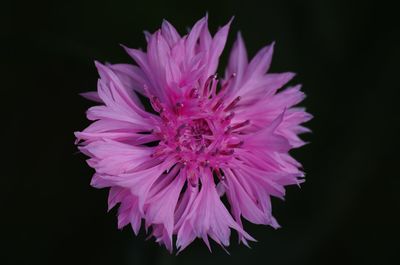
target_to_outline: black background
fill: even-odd
[[[104,1],[14,2],[11,6],[1,7],[1,97],[2,117],[1,230],[0,264],[285,264],[399,264],[399,155],[399,54],[399,14],[395,6],[383,1],[221,1]],[[95,89],[97,76],[93,61],[132,62],[118,44],[122,43],[132,47],[144,47],[143,30],[155,31],[165,17],[183,33],[207,12],[212,32],[235,15],[227,48],[232,45],[237,30],[241,29],[251,56],[264,45],[276,40],[276,48],[272,71],[293,71],[298,73],[293,83],[302,83],[307,99],[302,103],[315,117],[308,125],[314,132],[303,137],[312,143],[292,153],[302,163],[307,173],[306,182],[301,189],[289,186],[285,202],[274,200],[274,214],[283,227],[278,230],[246,223],[246,229],[260,241],[251,244],[252,250],[237,244],[237,238],[233,236],[229,255],[214,244],[212,253],[198,240],[178,256],[171,255],[151,239],[146,241],[144,231],[136,238],[128,227],[121,231],[116,228],[116,210],[106,213],[107,191],[89,187],[92,172],[74,145],[73,131],[81,130],[89,124],[84,114],[91,103],[79,97],[78,93]],[[226,63],[226,51],[221,62]]]

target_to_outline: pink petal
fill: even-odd
[[[212,173],[208,170],[203,173],[201,179],[202,183],[202,187],[199,194],[193,203],[191,209],[187,214],[183,223],[178,232],[177,239],[177,247],[181,252],[194,238],[194,236],[201,238],[207,243],[207,236],[209,236],[220,245],[229,246],[230,228],[237,230],[239,234],[250,240],[254,240],[251,236],[246,233],[233,219],[221,201],[216,190],[215,185],[212,180]],[[191,229],[195,233],[188,233]]]
[[[161,30],[162,34],[170,47],[172,48],[179,40],[181,38],[179,34],[173,26],[166,20],[164,20],[162,24]]]
[[[225,46],[230,26],[231,23],[233,18],[230,21],[217,32],[212,40],[210,47],[210,51],[208,61],[208,66],[206,70],[205,76],[207,77],[212,75],[216,72],[219,60],[219,58]]]
[[[227,69],[225,78],[227,80],[233,76],[231,75],[235,75],[233,83],[230,87],[231,90],[235,90],[237,86],[241,83],[242,79],[247,67],[248,63],[247,53],[245,45],[242,37],[240,33],[240,31],[237,36],[237,39],[233,46],[229,59],[228,67]]]
[[[151,224],[155,224],[162,225],[163,229],[162,231],[165,231],[166,237],[162,240],[169,250],[172,251],[172,236],[174,225],[174,213],[180,193],[184,183],[186,180],[186,176],[181,173],[177,175],[179,168],[177,168],[174,173],[172,169],[170,174],[163,179],[167,179],[169,175],[171,182],[167,183],[160,182],[154,185],[149,192],[149,197],[146,201],[146,208],[145,213],[146,219],[146,223]],[[157,192],[153,193],[152,189],[157,190]]]
[[[87,99],[94,101],[94,102],[103,103],[103,102],[96,91],[92,91],[88,92],[80,93],[80,95]]]

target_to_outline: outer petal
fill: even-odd
[[[130,223],[133,230],[136,235],[138,234],[141,224],[141,220],[142,216],[139,210],[137,197],[130,194],[128,190],[117,187],[112,187],[110,191],[110,196],[112,190],[115,189],[121,190],[120,192],[125,194],[119,198],[121,204],[118,210],[118,228],[121,229],[126,225]]]
[[[80,93],[80,95],[87,99],[94,101],[94,102],[103,103],[103,102],[99,96],[97,92],[98,91],[88,91],[90,92],[86,92]]]
[[[164,20],[161,28],[162,34],[170,47],[171,48],[179,41],[181,37],[174,27],[166,20]]]
[[[85,153],[89,154],[92,158],[88,160],[88,163],[95,169],[97,173],[113,175],[116,175],[131,171],[150,159],[150,155],[154,152],[154,148],[135,146],[118,142],[111,140],[105,140],[103,141],[97,141],[81,147],[80,150]]]
[[[146,200],[145,212],[146,224],[155,224],[159,226],[158,230],[153,232],[159,242],[163,242],[172,253],[172,237],[174,226],[174,213],[181,190],[186,179],[186,175],[177,172],[181,169],[177,165],[176,168],[172,169],[162,180],[154,184],[149,193],[149,199]]]
[[[88,119],[92,120],[107,119],[130,123],[137,128],[142,128],[142,131],[148,131],[151,126],[157,118],[153,115],[146,112],[140,108],[132,97],[132,94],[127,92],[127,90],[116,75],[114,74],[112,70],[103,65],[96,63],[98,67],[101,78],[98,82],[98,95],[104,103],[104,106],[96,106],[89,109],[87,113]]]
[[[284,153],[290,151],[291,147],[287,139],[283,136],[279,135],[275,132],[278,127],[282,122],[285,113],[280,114],[268,127],[262,129],[255,133],[243,136],[244,143],[242,147],[249,149],[263,149],[269,152],[273,152]]]
[[[194,240],[195,236],[202,238],[209,248],[208,237],[209,236],[220,245],[229,246],[230,228],[237,230],[239,234],[249,240],[254,240],[251,236],[246,233],[233,219],[221,201],[218,194],[214,183],[212,180],[212,176],[211,171],[207,170],[201,175],[202,187],[199,194],[193,203],[191,208],[178,232],[177,243],[177,248],[181,251]]]
[[[244,74],[247,68],[248,62],[247,53],[245,45],[242,37],[239,31],[237,39],[233,46],[232,50],[230,54],[228,66],[225,77],[227,81],[231,78],[234,77],[233,81],[229,88],[231,90],[236,90],[238,85],[240,85]]]
[[[212,40],[211,44],[209,48],[209,54],[207,66],[205,74],[205,78],[206,78],[212,75],[216,72],[218,66],[219,58],[225,46],[230,26],[232,19],[230,21],[217,32]]]
[[[109,65],[109,66],[118,77],[121,81],[124,86],[131,89],[136,91],[143,95],[146,95],[146,91],[143,89],[146,87],[150,87],[150,84],[146,76],[142,70],[137,66],[128,64],[112,64],[114,65]]]
[[[199,20],[193,27],[187,37],[185,43],[185,50],[186,58],[192,58],[195,54],[196,50],[195,50],[200,34],[203,31],[208,31],[207,26],[207,22],[208,18],[206,15],[205,17]]]
[[[146,96],[156,96],[163,100],[164,102],[165,98],[165,95],[162,89],[159,85],[159,83],[156,77],[153,73],[154,70],[151,67],[147,54],[141,50],[128,48],[126,46],[122,46],[125,50],[135,61],[143,72],[144,74],[147,78],[148,82],[144,88],[144,89]],[[150,43],[151,39],[150,37],[149,41]]]
[[[119,76],[114,73],[112,69],[98,62],[94,62],[97,68],[100,75],[101,83],[105,87],[98,87],[99,96],[103,101],[107,99],[111,94],[114,99],[114,101],[120,104],[132,109],[134,111],[141,110],[137,108],[142,106],[141,105],[140,101],[129,85],[129,82],[125,81],[126,77],[120,72]],[[121,80],[120,78],[124,78]]]
[[[227,195],[229,200],[232,207],[232,211],[235,217],[236,221],[240,220],[240,215],[242,215],[248,220],[253,223],[258,224],[268,224],[267,215],[261,211],[257,204],[258,204],[258,200],[263,198],[256,198],[239,182],[239,178],[228,168],[223,171],[226,175],[227,187]]]
[[[148,198],[148,194],[152,186],[162,174],[164,172],[171,168],[172,165],[176,163],[172,158],[169,158],[164,161],[152,167],[141,170],[137,170],[134,172],[121,174],[117,176],[107,176],[103,178],[114,182],[118,186],[129,188],[132,194],[138,197],[139,201],[139,208],[142,213],[143,209],[145,203]]]
[[[258,76],[260,76],[264,74],[268,71],[271,64],[274,47],[274,43],[272,43],[272,44],[261,49],[254,57],[249,64],[246,72],[245,79],[248,80],[253,77]]]

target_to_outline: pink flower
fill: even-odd
[[[180,252],[197,237],[201,238],[210,249],[209,237],[222,246],[228,246],[231,229],[236,230],[240,241],[247,245],[247,240],[255,241],[242,227],[242,218],[256,224],[263,224],[278,228],[278,223],[272,215],[271,196],[283,198],[285,193],[284,186],[303,183],[303,175],[299,163],[288,154],[289,149],[299,147],[305,144],[297,135],[309,130],[300,125],[310,119],[311,115],[295,105],[305,99],[299,85],[280,90],[295,75],[291,72],[281,73],[267,73],[271,63],[274,45],[264,47],[249,62],[242,37],[239,33],[231,52],[224,78],[218,79],[216,72],[220,56],[225,46],[230,23],[221,28],[214,36],[209,33],[206,17],[196,23],[188,35],[182,36],[166,20],[154,34],[146,33],[147,51],[125,48],[137,65],[95,63],[100,76],[97,92],[88,92],[83,95],[101,104],[87,110],[87,117],[94,122],[83,131],[75,133],[80,150],[89,157],[87,163],[96,170],[91,183],[96,188],[110,187],[108,203],[110,209],[119,203],[118,218],[118,228],[130,224],[137,235],[143,219],[146,230],[151,227],[151,234],[169,250],[173,251],[173,236],[176,236],[176,247]],[[146,97],[151,103],[153,111],[147,111],[139,95]],[[229,204],[228,209],[221,200],[225,195]]]

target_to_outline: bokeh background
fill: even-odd
[[[33,1],[5,3],[1,10],[1,116],[2,152],[1,191],[1,264],[211,264],[297,264],[400,264],[399,231],[399,109],[399,10],[384,1],[241,1],[131,1]],[[93,61],[132,62],[118,44],[122,43],[131,47],[144,47],[143,30],[155,31],[165,17],[183,33],[208,11],[212,32],[235,15],[227,47],[231,47],[237,31],[241,30],[251,56],[264,45],[277,41],[272,71],[293,71],[299,73],[292,83],[302,83],[307,99],[302,103],[315,117],[308,125],[314,132],[303,137],[312,143],[292,153],[304,164],[307,182],[300,188],[289,186],[285,202],[273,200],[274,214],[283,227],[278,230],[246,223],[246,229],[260,241],[251,245],[251,250],[238,243],[234,234],[228,255],[213,243],[213,254],[198,240],[178,256],[172,255],[142,233],[136,238],[129,227],[119,231],[116,226],[116,210],[106,213],[107,191],[89,187],[92,172],[74,145],[73,132],[88,125],[84,112],[92,104],[77,95],[81,92],[96,89],[97,75]],[[226,52],[222,59],[223,65],[228,57]]]

